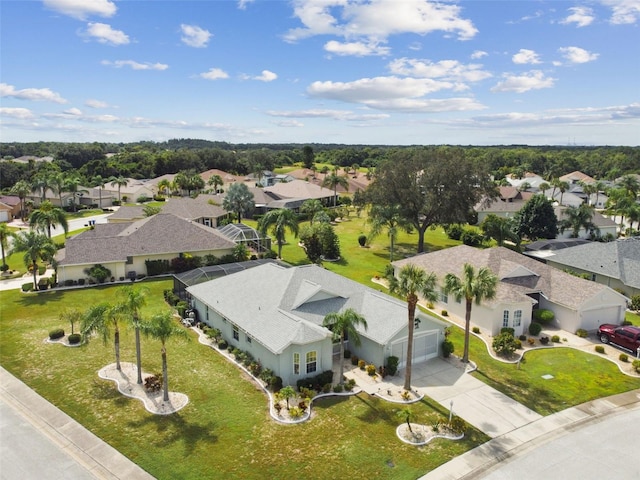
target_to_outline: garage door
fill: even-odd
[[[599,325],[606,323],[620,323],[620,306],[610,306],[581,312],[581,328],[591,331],[597,329]]]
[[[432,332],[426,332],[422,334],[414,335],[413,358],[413,364],[426,361],[428,359],[436,357],[438,353],[438,331],[434,331]],[[404,338],[392,344],[391,355],[399,358],[399,368],[403,368],[405,363],[408,339]]]
[[[9,212],[4,210],[2,211],[0,211],[0,223],[7,222],[9,221]]]

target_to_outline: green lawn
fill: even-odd
[[[16,291],[0,292],[2,308],[0,344],[0,360],[3,366],[35,390],[159,479],[237,478],[241,479],[282,478],[415,478],[456,456],[486,441],[487,437],[472,429],[461,443],[437,440],[423,449],[405,445],[395,437],[395,428],[402,421],[396,415],[398,406],[366,395],[321,401],[314,405],[315,418],[311,421],[297,426],[280,425],[269,419],[265,395],[241,375],[240,371],[215,352],[195,341],[167,344],[171,390],[186,393],[190,399],[189,405],[176,414],[164,417],[148,414],[139,401],[123,397],[112,382],[99,380],[96,371],[114,361],[112,343],[105,345],[96,340],[81,348],[68,348],[43,342],[49,330],[62,326],[68,333],[70,327],[59,320],[57,312],[66,307],[83,308],[98,301],[113,301],[118,287],[111,286],[71,291],[25,295]],[[412,407],[416,421],[429,424],[446,417],[447,411],[434,402],[426,399]],[[161,366],[159,342],[143,340],[143,369],[159,373]],[[136,361],[132,332],[124,328],[121,341],[122,361]],[[153,297],[158,300],[171,281],[146,282]],[[143,311],[147,315],[159,306],[157,301]]]
[[[625,314],[625,319],[633,324],[633,325],[640,326],[640,315],[637,314],[629,311],[628,310]]]

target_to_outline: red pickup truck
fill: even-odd
[[[624,326],[609,324],[601,324],[598,329],[598,337],[602,343],[611,343],[629,350],[630,349],[635,355],[640,347],[640,327],[632,326]]]

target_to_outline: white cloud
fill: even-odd
[[[85,105],[91,108],[105,108],[109,107],[108,103],[106,102],[94,99],[88,99],[85,103]]]
[[[333,40],[325,44],[324,49],[329,52],[341,56],[358,56],[358,57],[374,55],[381,56],[388,55],[390,51],[389,47],[384,47],[374,43],[354,42],[340,42]]]
[[[212,34],[207,30],[203,29],[200,27],[193,25],[180,24],[182,25],[180,27],[183,35],[181,39],[183,43],[189,46],[197,48],[201,48],[206,47]]]
[[[33,113],[29,109],[23,108],[0,107],[0,116],[13,118],[25,120],[34,118]]]
[[[217,68],[211,68],[209,71],[199,74],[199,77],[209,80],[213,80],[224,79],[228,78],[229,76],[224,70]]]
[[[81,20],[85,20],[88,16],[95,15],[103,17],[111,17],[116,13],[117,7],[112,1],[106,0],[43,0],[45,7],[49,8],[65,15]]]
[[[484,51],[480,50],[477,50],[473,52],[470,57],[472,59],[479,59],[488,55],[488,53]]]
[[[440,78],[453,81],[475,82],[483,80],[492,76],[489,72],[482,70],[482,65],[476,64],[471,64],[465,65],[455,60],[443,60],[435,63],[428,60],[421,60],[405,58],[401,58],[390,62],[388,68],[394,74],[424,78]]]
[[[348,121],[379,120],[389,118],[389,114],[356,114],[351,111],[343,110],[319,109],[308,109],[310,110],[288,111],[276,111],[272,110],[265,112],[269,116],[289,118],[330,118],[335,120]]]
[[[294,15],[300,19],[304,27],[289,30],[284,38],[291,42],[317,35],[334,35],[350,39],[362,37],[381,42],[391,35],[406,33],[412,33],[423,35],[438,31],[449,33],[457,33],[459,39],[467,40],[475,36],[477,30],[471,21],[460,17],[461,7],[452,4],[438,3],[427,0],[383,0],[373,1],[351,0],[294,0]],[[339,9],[343,10],[339,17],[333,13]]]
[[[241,74],[240,77],[243,80],[253,80],[267,82],[275,81],[278,77],[278,75],[268,70],[263,70],[260,76],[251,76],[247,74]]]
[[[296,120],[285,120],[283,121],[273,122],[276,126],[286,128],[299,128],[304,127],[304,123],[301,122]]]
[[[252,3],[255,0],[238,0],[238,9],[244,10],[246,9],[248,4]]]
[[[575,23],[577,27],[582,27],[590,25],[595,19],[593,15],[593,10],[590,8],[577,6],[579,7],[572,7],[568,9],[572,13],[559,23],[568,24]]]
[[[66,110],[62,113],[69,115],[76,116],[80,116],[83,114],[81,110],[77,108],[73,107],[71,108]]]
[[[121,60],[113,61],[103,60],[101,64],[109,66],[113,66],[117,68],[121,68],[127,66],[134,70],[157,70],[162,71],[168,69],[169,67],[168,65],[159,63],[152,63],[154,64],[148,62],[142,63],[131,60]]]
[[[563,56],[566,59],[570,62],[576,64],[583,63],[587,63],[596,60],[599,56],[599,54],[590,52],[581,48],[573,46],[568,47],[563,47],[558,50]]]
[[[550,77],[546,77],[542,71],[536,70],[520,75],[511,75],[507,74],[503,75],[505,80],[500,82],[491,89],[492,92],[510,92],[523,93],[528,91],[546,88],[550,88],[554,85],[555,79]]]
[[[38,101],[47,101],[62,104],[67,103],[67,100],[62,97],[48,88],[37,89],[35,88],[31,88],[16,90],[14,86],[4,83],[0,83],[0,97],[11,97],[23,100]]]
[[[517,54],[513,55],[512,59],[513,63],[518,64],[537,64],[541,63],[539,56],[535,51],[527,49],[520,49]]]
[[[130,43],[129,37],[122,31],[112,29],[110,25],[102,23],[88,23],[85,35],[94,38],[100,43],[114,45],[124,45]]]
[[[640,17],[640,0],[600,0],[603,4],[611,7],[612,13],[610,20],[611,24],[635,24]]]

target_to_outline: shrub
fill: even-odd
[[[598,353],[603,354],[605,353],[605,349],[603,345],[596,345],[595,347],[595,351]]]
[[[640,360],[635,360],[632,362],[632,366],[636,372],[636,373],[640,373]]]
[[[228,348],[229,346],[226,340],[223,339],[218,342],[218,347],[220,350],[224,350]]]
[[[76,333],[69,335],[68,340],[71,345],[79,344],[81,340],[81,335]]]
[[[446,317],[448,316],[448,311],[446,310],[442,310],[441,312],[441,316]]]
[[[521,340],[517,339],[514,340],[514,342],[517,350],[518,349],[522,349],[522,344]]]
[[[546,345],[549,343],[549,337],[547,336],[543,336],[545,337],[540,337],[540,339],[539,339],[541,344]]]
[[[356,382],[354,379],[350,379],[345,383],[344,388],[347,391],[352,391],[356,384]]]
[[[636,294],[631,297],[631,300],[629,306],[630,309],[636,312],[640,312],[640,294]]]
[[[375,376],[376,374],[376,366],[372,364],[368,364],[366,367],[366,371],[369,376]]]
[[[475,325],[472,329],[472,332],[475,334],[480,334],[481,332],[480,328],[476,326]]]
[[[498,355],[502,355],[507,356],[512,354],[517,348],[516,341],[513,336],[513,335],[508,332],[501,332],[498,336],[494,337],[492,344],[493,349]]]
[[[64,337],[65,333],[63,329],[54,329],[49,332],[49,339],[53,340]]]
[[[84,278],[81,278],[77,280],[77,285],[81,286],[85,285],[86,282]],[[75,281],[74,284],[75,286]]]
[[[352,355],[351,358],[351,363],[354,367],[355,366],[359,364],[359,359],[356,355]]]
[[[533,346],[535,343],[535,339],[533,338],[528,338],[527,341],[529,345]]]
[[[503,327],[500,333],[507,333],[511,335],[512,336],[514,336],[515,331],[513,328],[507,327]]]
[[[463,227],[459,224],[453,224],[445,227],[445,233],[448,237],[449,238],[453,240],[460,240],[461,237],[464,231]]]
[[[361,247],[364,247],[366,244],[367,239],[366,235],[361,234],[361,235],[358,236],[358,242]]]
[[[526,341],[527,339],[526,335],[521,335],[518,337],[520,341]]]
[[[558,335],[554,335],[551,337],[551,341],[554,343],[559,343],[560,341],[560,337]]]
[[[344,349],[344,357],[345,359],[349,359],[351,357],[351,353],[350,350],[346,349],[345,351]]]
[[[465,229],[460,238],[460,239],[464,244],[469,246],[476,247],[481,245],[483,240],[483,236],[478,232],[474,230],[469,229]]]
[[[23,292],[29,292],[33,290],[33,283],[24,283],[21,288]]]
[[[621,353],[619,356],[619,360],[626,363],[627,361],[628,363],[628,355],[624,353]]]
[[[539,323],[535,322],[531,322],[531,324],[529,326],[529,332],[530,334],[535,336],[539,334],[540,333],[542,329],[542,325]]]
[[[136,202],[139,203],[145,203],[150,201],[150,198],[146,195],[143,194],[138,197],[137,196]]]
[[[156,374],[148,376],[144,380],[144,387],[147,391],[154,392],[160,391],[162,387],[162,378],[161,374]]]
[[[444,340],[442,343],[442,348],[443,356],[444,358],[448,358],[454,351],[454,343],[449,340]]]
[[[64,285],[65,287],[69,287],[73,285],[73,280],[69,279],[67,279],[66,281],[65,279]]]
[[[391,376],[394,376],[397,372],[399,360],[399,358],[395,356],[389,356],[387,359],[386,369],[386,373]]]
[[[103,283],[107,278],[111,277],[111,270],[107,268],[100,264],[96,264],[92,267],[84,270],[84,273],[88,275],[90,278],[94,279],[99,283]]]
[[[320,391],[324,385],[328,383],[332,383],[333,377],[333,371],[328,370],[313,377],[310,377],[303,379],[297,381],[296,384],[298,391],[302,392],[304,388],[311,390]]]
[[[538,323],[543,324],[548,324],[553,321],[555,317],[554,313],[550,310],[544,309],[537,309],[533,311],[533,317]]]
[[[322,393],[326,394],[331,392],[332,388],[332,384],[330,383],[328,383],[324,385],[322,389]]]
[[[358,362],[358,366],[360,370],[364,370],[366,365],[366,364],[365,360],[360,359]]]
[[[581,338],[587,338],[588,336],[588,332],[584,329],[579,329],[576,331],[576,335]]]
[[[333,387],[333,392],[336,393],[341,393],[343,390],[343,386],[339,384],[338,384]]]
[[[458,416],[454,415],[448,425],[449,430],[450,430],[454,433],[459,435],[464,433],[465,432],[467,427],[466,423],[463,419]]]

